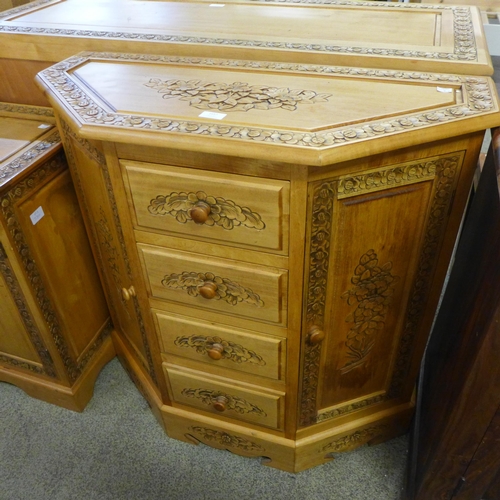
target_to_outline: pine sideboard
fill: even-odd
[[[52,109],[0,103],[0,381],[16,385],[32,396],[69,409],[82,411],[92,396],[94,383],[101,369],[115,354],[110,335],[112,327],[108,309],[55,122]]]
[[[497,99],[492,81],[487,77],[223,59],[95,53],[82,53],[41,72],[36,79],[54,108],[76,189],[104,278],[116,331],[112,334],[119,357],[170,437],[193,443],[203,443],[247,456],[262,457],[267,464],[293,473],[329,461],[335,453],[386,439],[406,431],[413,412],[415,381],[465,207],[485,129],[500,123]]]
[[[215,57],[384,68],[412,71],[428,71],[464,74],[491,75],[493,70],[485,38],[479,9],[474,6],[458,6],[434,4],[337,0],[230,0],[218,3],[207,0],[170,1],[166,0],[37,0],[0,14],[0,100],[35,105],[48,105],[33,83],[36,73],[59,61],[84,50],[124,52],[195,57]]]

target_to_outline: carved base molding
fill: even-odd
[[[404,434],[409,425],[413,409],[410,404],[388,412],[381,412],[370,417],[363,428],[354,428],[350,431],[344,427],[340,433],[334,429],[327,433],[319,433],[317,438],[309,437],[291,439],[228,423],[224,424],[212,418],[194,414],[179,408],[163,406],[161,412],[166,431],[170,437],[195,445],[202,444],[246,457],[257,458],[265,465],[293,473],[302,471],[331,461],[336,454],[348,451],[374,440],[380,442]]]

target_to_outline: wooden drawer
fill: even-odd
[[[176,355],[213,365],[236,370],[273,379],[280,379],[284,370],[285,351],[286,343],[285,339],[257,334],[249,331],[197,320],[192,320],[183,316],[173,315],[158,311],[153,311],[157,321],[163,352]]]
[[[253,264],[246,264],[236,261],[204,256],[192,253],[171,250],[142,244],[138,244],[139,253],[142,260],[151,295],[158,298],[180,302],[197,307],[207,308],[225,313],[248,317],[257,320],[283,324],[286,320],[286,305],[287,271]]]
[[[257,387],[253,388],[236,386],[228,380],[224,381],[206,376],[204,373],[192,371],[183,371],[172,365],[164,363],[164,368],[170,383],[173,401],[216,414],[273,428],[282,428],[281,417],[285,394],[281,393],[261,390]]]
[[[150,228],[168,232],[181,233],[183,237],[203,238],[253,247],[264,248],[286,254],[288,249],[289,183],[268,179],[264,180],[240,175],[224,174],[191,169],[121,160],[125,172],[137,227]]]

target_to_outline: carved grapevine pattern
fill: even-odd
[[[175,339],[174,344],[179,347],[188,348],[193,348],[200,354],[205,355],[214,345],[221,346],[223,350],[221,354],[223,358],[239,363],[250,363],[265,367],[266,363],[262,357],[256,353],[238,344],[228,341],[216,336],[209,336],[193,335],[189,337],[179,337]]]
[[[189,101],[189,105],[200,109],[226,111],[247,111],[251,109],[267,110],[280,108],[291,111],[296,110],[298,104],[309,104],[327,101],[331,94],[321,94],[308,90],[292,90],[288,88],[271,87],[259,85],[250,85],[244,82],[224,83],[205,83],[200,80],[169,80],[163,81],[157,78],[152,78],[145,86],[155,89],[165,99],[178,98],[183,101]]]
[[[229,395],[220,391],[216,391],[205,389],[198,389],[186,388],[181,391],[181,394],[186,397],[198,399],[204,404],[211,406],[218,401],[218,398],[223,398],[225,401],[225,405],[228,410],[234,411],[240,414],[256,414],[263,417],[267,416],[266,412],[257,406],[245,400],[245,399]]]
[[[228,230],[241,225],[250,228],[261,230],[266,227],[259,214],[253,212],[247,207],[241,207],[231,200],[227,200],[221,197],[216,197],[208,195],[201,191],[195,192],[191,192],[187,193],[183,192],[173,192],[168,195],[159,195],[155,198],[151,200],[147,210],[152,214],[160,216],[169,215],[175,218],[179,223],[185,223],[192,220],[189,215],[190,211],[200,202],[206,203],[211,208],[207,220],[203,223],[208,226],[212,226],[216,225]]]
[[[186,271],[180,274],[173,273],[165,276],[161,283],[167,288],[174,289],[184,289],[190,296],[197,297],[199,294],[199,288],[208,282],[212,283],[216,285],[216,295],[213,300],[223,300],[229,304],[234,306],[241,302],[253,305],[257,307],[263,307],[264,303],[258,294],[249,289],[242,286],[226,278],[217,276],[212,273],[199,273]]]
[[[394,291],[393,285],[397,282],[399,278],[391,274],[392,262],[387,263],[379,268],[377,255],[372,248],[362,256],[351,280],[355,287],[341,295],[349,305],[357,304],[357,309],[346,318],[346,322],[355,323],[347,334],[346,346],[348,350],[347,355],[348,359],[341,372],[345,373],[365,360],[375,344],[377,332],[385,327],[385,319]]]

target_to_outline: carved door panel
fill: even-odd
[[[62,126],[66,136],[65,148],[77,191],[83,208],[84,215],[92,232],[92,237],[96,250],[99,255],[98,261],[108,292],[108,299],[116,329],[132,348],[138,361],[155,382],[156,376],[142,318],[142,314],[138,304],[133,286],[133,278],[120,221],[105,159],[102,153],[91,143],[76,137],[63,121]]]
[[[310,210],[311,229],[308,241],[307,288],[303,348],[300,422],[302,426],[345,415],[394,398],[410,401],[413,385],[408,380],[416,375],[409,372],[413,344],[417,337],[426,334],[420,326],[423,313],[429,294],[455,186],[464,156],[464,152],[460,152],[386,167],[357,174],[314,182],[310,187]]]

